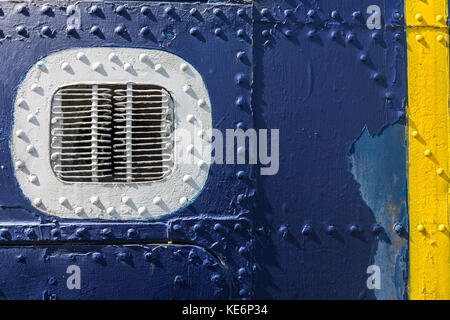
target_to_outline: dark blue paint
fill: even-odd
[[[75,298],[131,298],[140,293],[140,298],[349,298],[375,298],[374,293],[366,289],[366,267],[373,262],[380,235],[371,231],[375,221],[373,210],[364,200],[349,167],[349,152],[365,126],[370,135],[383,134],[383,128],[402,119],[406,96],[405,45],[401,1],[364,0],[342,1],[295,0],[277,1],[262,0],[248,4],[121,2],[127,9],[120,14],[113,11],[120,5],[113,2],[96,2],[96,14],[88,12],[93,3],[81,2],[82,28],[67,34],[65,5],[53,6],[53,14],[41,14],[35,2],[28,5],[27,15],[13,11],[14,3],[1,3],[4,15],[0,21],[1,37],[0,64],[0,163],[5,166],[0,172],[0,244],[9,246],[0,248],[4,271],[0,272],[2,290],[6,298]],[[45,215],[34,209],[23,196],[14,178],[8,143],[11,129],[12,107],[16,90],[31,65],[52,52],[70,47],[121,46],[167,50],[187,60],[202,74],[212,102],[213,126],[223,131],[230,128],[280,128],[280,172],[274,176],[259,176],[259,167],[247,165],[212,165],[206,187],[196,200],[185,208],[155,221],[111,223],[99,220],[66,220]],[[193,274],[181,268],[190,256],[183,255],[178,265],[172,256],[166,256],[161,260],[170,276],[155,275],[147,292],[143,286],[151,254],[138,248],[138,268],[129,274],[123,262],[129,256],[116,251],[125,250],[118,244],[148,243],[170,241],[196,246],[193,255],[215,255]],[[77,296],[58,285],[58,289],[44,285],[49,276],[58,279],[70,263],[70,251],[86,269],[89,286],[97,290]],[[35,289],[15,285],[15,259],[26,262],[34,268]],[[383,29],[375,32],[365,28],[366,8],[374,3],[382,7]],[[219,259],[222,263],[218,272],[229,277],[224,294],[215,296],[208,271]],[[104,282],[125,271],[127,277],[103,290]],[[170,295],[176,278],[176,283],[191,282],[193,286]],[[80,250],[94,251],[106,257],[107,267],[97,263],[101,257],[97,254],[79,255]],[[392,283],[400,293],[404,291],[406,280],[400,278]],[[403,152],[404,143],[398,142],[388,148]],[[32,276],[29,269],[21,269],[18,273],[26,278]],[[404,164],[398,163],[395,172],[405,172]],[[155,293],[154,287],[165,288],[161,297]],[[46,250],[55,253],[48,260],[42,255]],[[46,245],[50,243],[66,244],[60,249]],[[137,283],[136,292],[129,288],[129,283]],[[22,25],[26,28],[26,35],[16,29]],[[400,261],[406,257],[404,252],[394,258]],[[47,26],[47,35],[40,33]],[[393,137],[402,137],[397,130]],[[390,169],[379,173],[389,175]],[[92,243],[84,248],[81,243]]]

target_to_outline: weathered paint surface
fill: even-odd
[[[193,292],[181,291],[180,295],[170,295],[170,289],[157,296],[155,287],[171,288],[178,277],[192,277],[187,268],[182,270],[176,259],[188,262],[186,255],[179,256],[169,248],[161,258],[162,265],[168,268],[168,277],[154,276],[150,288],[141,298],[179,298],[183,297],[234,298],[302,298],[343,299],[406,298],[405,260],[407,256],[404,234],[392,234],[393,220],[400,220],[408,231],[404,202],[405,150],[403,123],[406,103],[406,51],[402,1],[380,0],[338,1],[262,0],[254,3],[185,3],[123,2],[127,9],[121,15],[114,12],[119,2],[80,2],[80,28],[73,33],[67,34],[67,2],[52,6],[51,13],[40,12],[41,4],[30,2],[26,14],[16,12],[17,3],[3,2],[0,24],[2,35],[0,59],[15,62],[1,65],[0,99],[0,160],[3,168],[0,172],[0,215],[1,259],[11,271],[23,258],[34,267],[46,263],[44,252],[47,243],[64,244],[64,248],[53,254],[55,263],[35,276],[41,284],[25,294],[30,298],[41,297],[46,279],[64,274],[71,261],[69,251],[87,250],[88,254],[79,256],[90,282],[89,293],[82,287],[79,295],[88,298],[128,298],[136,293],[126,290],[92,291],[125,267],[115,258],[125,242],[136,249],[138,244],[173,241],[189,246],[203,257],[213,256],[221,277],[230,274],[230,281],[220,282],[206,270],[195,269],[202,280],[190,279]],[[212,165],[203,191],[195,201],[179,211],[151,222],[125,221],[117,224],[93,219],[82,221],[50,217],[36,210],[26,201],[15,180],[8,145],[11,128],[12,105],[17,87],[32,64],[52,52],[69,47],[116,46],[164,49],[185,59],[202,74],[211,100],[213,126],[223,132],[229,128],[280,129],[280,170],[276,176],[259,176],[259,167],[247,165]],[[368,265],[379,264],[383,271],[381,291],[369,290],[366,285]],[[372,5],[380,6],[382,29],[369,30],[366,25],[367,8]],[[128,281],[138,282],[148,276],[148,263],[142,258],[135,273],[126,273]],[[1,284],[7,298],[20,297],[10,272]],[[75,294],[60,287],[45,293],[43,297],[72,298]],[[86,262],[92,251],[102,252],[107,260],[106,266]],[[100,8],[100,13],[88,13],[93,3]],[[238,51],[245,51],[246,60],[235,58]],[[124,25],[126,32],[114,33],[118,25]],[[25,269],[21,269],[23,280],[32,275]],[[141,260],[144,249],[137,249],[136,257]],[[18,33],[18,26],[25,26],[25,36]],[[393,171],[399,175],[391,189]],[[101,32],[90,33],[92,26],[98,26]],[[50,27],[50,33],[41,34],[44,26]],[[383,214],[384,208],[392,209],[392,215]],[[108,288],[122,288],[125,281]],[[377,174],[386,178],[374,182]],[[151,32],[141,32],[146,25]]]
[[[279,2],[263,1],[256,4],[254,35],[255,82],[254,95],[256,127],[281,127],[280,158],[280,173],[273,177],[258,177],[258,219],[266,228],[267,234],[261,237],[256,258],[263,265],[261,274],[256,279],[256,297],[332,299],[337,298],[405,298],[407,290],[405,238],[392,234],[391,244],[383,240],[393,227],[388,220],[405,216],[404,193],[406,164],[403,160],[406,148],[403,130],[382,130],[388,125],[403,119],[406,100],[406,73],[403,19],[403,3],[394,1],[319,1]],[[361,159],[371,146],[385,143],[386,152],[399,157],[396,170],[400,181],[391,189],[389,160],[384,159],[380,169],[373,168],[373,163],[380,159],[377,155],[367,154],[368,159]],[[362,178],[356,181],[349,168],[348,154],[356,140],[355,155],[359,172],[366,172],[364,180],[372,183],[376,172],[387,176],[375,188],[374,192],[361,192],[359,184],[366,186]],[[367,267],[378,262],[385,278],[379,291],[366,289]],[[385,219],[379,218],[381,207],[373,205],[378,201],[387,202],[386,196],[377,194],[375,190],[389,190],[389,194],[395,195],[396,213]],[[373,3],[381,8],[383,26],[382,30],[369,30],[366,26],[366,8]],[[365,127],[369,136],[380,134],[378,138],[363,138],[364,142],[357,141]],[[263,8],[270,8],[270,15],[264,16]],[[294,13],[285,15],[286,11],[295,7]],[[392,143],[385,142],[388,136]],[[376,227],[377,222],[383,231]]]
[[[405,126],[400,123],[385,128],[379,135],[371,137],[366,128],[353,146],[349,155],[352,173],[359,186],[362,198],[372,211],[376,222],[382,229],[375,245],[372,264],[380,267],[381,273],[381,290],[375,290],[376,299],[406,299],[408,294],[406,284],[408,280],[408,229],[406,175],[405,165],[406,159],[406,148],[397,147],[405,144]],[[394,230],[393,225],[401,225],[405,228],[400,234]]]
[[[449,179],[448,162],[449,158],[448,139],[449,132],[448,117],[448,97],[449,89],[448,50],[447,5],[445,0],[424,2],[417,0],[405,1],[405,14],[407,26],[408,84],[408,122],[409,126],[408,145],[408,188],[410,231],[410,276],[409,283],[411,299],[450,299],[450,249],[448,217],[448,185]]]

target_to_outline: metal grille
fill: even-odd
[[[65,86],[57,90],[52,103],[51,140],[51,165],[58,178],[67,182],[133,183],[160,180],[169,175],[173,167],[172,144],[172,126],[173,116],[170,96],[164,88],[158,86],[127,83],[129,84],[85,84]]]

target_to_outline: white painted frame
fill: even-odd
[[[212,122],[210,101],[207,90],[201,76],[188,62],[173,54],[159,50],[128,48],[103,48],[74,48],[52,53],[32,66],[18,89],[14,107],[14,121],[10,144],[17,181],[25,196],[31,201],[32,205],[44,213],[64,218],[94,218],[120,220],[153,219],[177,210],[195,199],[204,187],[211,162],[211,150]],[[129,82],[162,86],[170,93],[173,105],[174,127],[174,166],[171,174],[162,180],[143,183],[122,184],[118,183],[72,183],[60,181],[52,171],[50,157],[50,135],[51,105],[54,94],[61,87],[74,84],[127,83]],[[178,155],[184,152],[189,153],[192,160],[191,164],[176,160]],[[186,147],[184,138],[187,133],[192,141]]]

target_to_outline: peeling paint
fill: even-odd
[[[359,137],[353,144],[349,154],[350,170],[358,184],[362,199],[369,206],[376,222],[382,229],[374,243],[372,260],[367,264],[375,264],[381,268],[381,289],[373,291],[378,299],[407,299],[408,269],[408,238],[407,234],[408,226],[406,180],[406,158],[405,125],[397,123],[383,129],[378,135],[370,136],[366,127]],[[407,231],[400,235],[396,233],[392,226],[396,223],[401,223]]]

